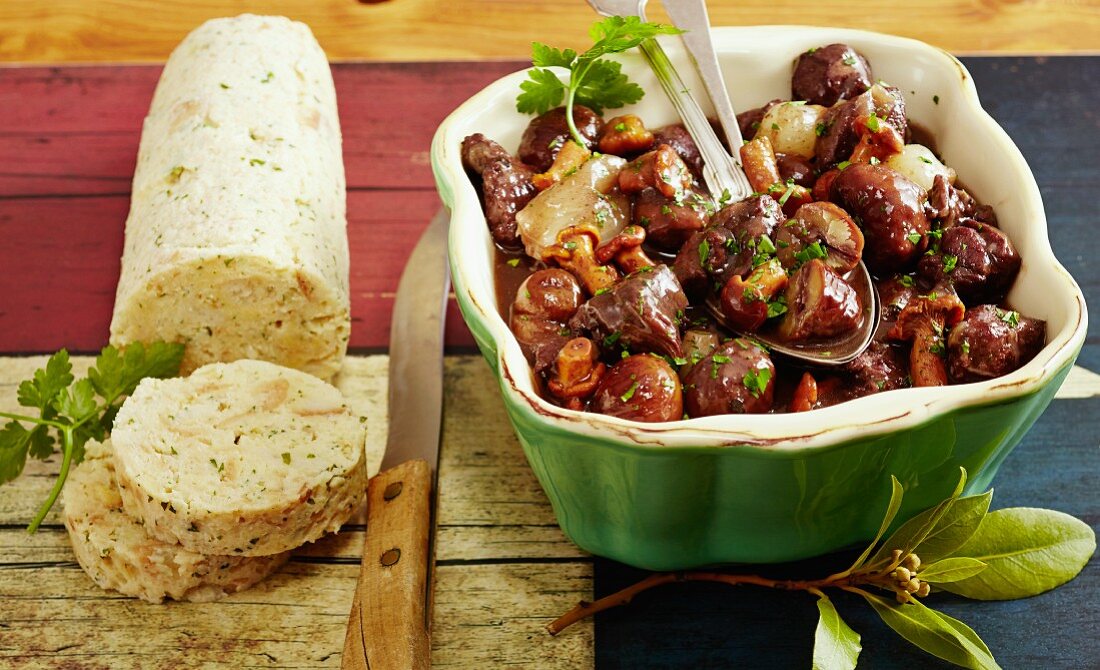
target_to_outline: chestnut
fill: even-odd
[[[864,260],[870,270],[877,275],[887,275],[906,270],[913,265],[926,248],[927,242],[925,236],[930,227],[924,211],[925,191],[906,177],[881,164],[853,164],[840,171],[831,184],[830,199],[848,211],[859,224],[865,237]]]
[[[522,136],[518,153],[519,160],[540,173],[549,170],[562,146],[572,138],[567,122],[564,107],[557,107],[538,116],[529,123]],[[582,137],[586,140],[586,149],[593,150],[603,129],[603,119],[592,110],[582,105],[573,105],[573,120]]]
[[[801,267],[791,278],[786,291],[787,312],[779,326],[779,334],[790,342],[832,337],[857,328],[861,321],[863,306],[858,294],[846,281],[819,259],[813,259]]]
[[[607,370],[596,389],[589,406],[590,411],[629,420],[648,422],[676,421],[683,418],[683,403],[680,379],[667,361],[659,356],[647,354],[637,354],[624,358]]]
[[[776,236],[777,257],[786,269],[797,268],[815,258],[820,258],[831,269],[840,274],[847,273],[857,265],[863,253],[864,237],[859,228],[848,214],[835,204],[827,202],[812,202],[801,206],[790,219],[779,226]]]
[[[745,338],[737,338],[724,343],[690,369],[684,377],[684,405],[689,417],[696,417],[726,414],[763,413],[770,411],[773,403],[775,380],[775,367],[767,351],[756,342]]]

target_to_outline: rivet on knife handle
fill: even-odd
[[[368,528],[359,578],[345,641],[341,668],[348,670],[426,670],[429,666],[430,638],[426,625],[426,598],[428,571],[430,497],[432,482],[431,468],[425,460],[411,460],[375,475],[368,488]]]

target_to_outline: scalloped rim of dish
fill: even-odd
[[[714,28],[714,42],[719,53],[737,44],[738,35],[749,31],[756,36],[802,34],[813,43],[850,42],[875,42],[917,50],[957,69],[957,88],[981,123],[986,124],[1019,184],[1038,217],[1027,233],[1038,246],[1028,253],[1027,263],[1050,265],[1050,276],[1061,283],[1050,287],[1074,302],[1063,329],[1048,335],[1048,344],[1032,361],[1010,374],[984,382],[928,388],[911,388],[879,393],[804,413],[721,415],[650,424],[561,408],[541,398],[534,389],[530,368],[509,328],[495,306],[494,296],[478,295],[468,290],[467,297],[497,349],[502,391],[534,420],[562,430],[608,439],[627,446],[744,449],[770,455],[799,453],[836,446],[857,439],[915,428],[937,417],[964,408],[1000,403],[1038,391],[1073,360],[1087,336],[1087,314],[1084,298],[1076,282],[1054,256],[1047,237],[1046,220],[1038,187],[1022,154],[1002,128],[982,108],[971,77],[962,64],[945,51],[915,40],[860,30],[781,25]],[[460,263],[462,245],[477,236],[482,242],[489,236],[480,202],[462,167],[459,148],[464,134],[458,127],[464,117],[514,95],[528,70],[522,70],[495,81],[455,110],[438,128],[432,146],[432,162],[445,202],[451,195],[452,217],[449,242],[456,285],[470,286],[467,275],[487,268],[470,268]],[[678,42],[664,44],[672,54],[683,54]]]

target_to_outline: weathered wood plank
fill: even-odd
[[[152,605],[100,590],[74,564],[0,569],[1,625],[0,666],[27,668],[102,668],[255,667],[338,667],[358,565],[319,565],[295,560],[256,587],[212,604],[176,603]],[[575,668],[592,666],[592,626],[588,622],[560,640],[548,637],[542,627],[580,599],[591,599],[591,565],[586,563],[438,566],[436,577],[433,628],[433,667],[501,667]],[[0,547],[12,544],[5,536],[23,531],[0,531]]]
[[[521,57],[528,53],[532,39],[562,46],[581,47],[593,15],[583,3],[524,0],[502,3],[480,0],[363,2],[300,0],[277,0],[263,4],[263,12],[284,14],[308,23],[331,58],[362,58],[382,60]],[[710,10],[714,24],[738,25],[784,23],[865,28],[915,37],[954,51],[1056,52],[1096,49],[1097,11],[1094,4],[1061,0],[1036,0],[1024,3],[1007,0],[925,0],[919,3],[883,2],[873,12],[854,2],[807,3],[796,0],[711,1]],[[47,4],[36,0],[6,0],[0,7],[0,60],[48,62],[97,61],[162,61],[189,30],[208,18],[234,14],[252,6],[224,0],[185,3],[168,12],[142,0],[56,0]],[[655,2],[649,12],[655,20],[668,20]]]

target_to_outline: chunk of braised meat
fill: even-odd
[[[714,226],[695,233],[683,244],[672,265],[672,269],[686,294],[694,301],[702,300],[708,293],[714,283],[720,288],[731,276],[738,275],[746,268],[741,257],[741,246],[737,241],[733,232],[721,226]]]
[[[589,332],[608,348],[621,347],[631,352],[649,352],[675,357],[682,356],[682,346],[679,329],[679,321],[688,305],[688,301],[676,277],[666,265],[658,265],[651,269],[633,274],[621,280],[609,290],[595,295],[582,305],[570,321],[571,328]]]
[[[806,188],[813,188],[817,176],[812,165],[799,155],[776,152],[775,157],[777,166],[781,180],[785,182],[790,182]]]
[[[838,100],[851,98],[864,92],[870,87],[873,80],[870,64],[864,56],[847,44],[831,44],[801,53],[796,61],[791,83],[792,99],[825,106],[833,106]]]
[[[872,273],[882,276],[908,269],[926,248],[929,223],[924,212],[925,192],[916,184],[899,173],[882,165],[853,164],[840,171],[832,183],[830,199],[848,211],[861,228],[865,239],[863,259]]]
[[[863,306],[858,294],[851,285],[819,259],[813,259],[799,268],[791,277],[786,290],[787,311],[779,327],[779,334],[789,341],[802,341],[834,337],[857,329],[863,317]]]
[[[993,305],[980,305],[969,310],[964,319],[953,328],[948,337],[948,370],[952,381],[956,383],[977,382],[1008,374],[1030,361],[1044,346],[1046,339],[1046,321],[1025,317],[1014,311],[1001,309]]]
[[[831,107],[826,113],[822,122],[822,130],[815,144],[816,165],[822,170],[849,159],[860,140],[869,117],[873,116],[890,125],[904,138],[907,134],[908,125],[905,113],[905,104],[901,92],[896,88],[876,84],[856,97]]]
[[[993,303],[1001,301],[1016,278],[1022,261],[1009,238],[998,228],[965,218],[959,224],[942,231],[942,237],[935,253],[922,256],[918,264],[918,272],[924,287],[931,287],[949,281],[963,300],[969,303]]]
[[[512,156],[497,143],[478,133],[464,138],[461,151],[464,167],[472,174],[481,178],[474,181],[479,187],[486,219],[494,241],[501,246],[510,249],[518,248],[523,244],[519,238],[515,215],[539,193],[532,181],[533,171]]]
[[[673,148],[687,166],[696,180],[702,180],[702,172],[704,163],[700,152],[691,135],[682,124],[677,123],[665,126],[652,131],[654,138],[654,146],[666,144]]]
[[[510,311],[510,327],[517,339],[525,356],[538,374],[550,368],[564,344],[572,338],[573,334],[567,324],[577,311],[584,299],[580,285],[571,273],[559,268],[550,268],[534,272],[520,285]]]
[[[773,403],[775,380],[775,367],[768,353],[759,344],[744,338],[737,338],[723,344],[692,367],[684,377],[684,407],[690,418],[726,414],[764,413],[770,411]]]
[[[564,107],[557,107],[537,116],[529,123],[522,136],[518,153],[518,158],[538,172],[545,172],[550,168],[564,143],[572,140],[568,126]],[[573,110],[574,123],[590,150],[596,149],[598,140],[604,125],[602,118],[592,110],[582,105],[574,105]]]
[[[881,392],[909,387],[911,383],[909,378],[906,358],[904,352],[901,348],[883,342],[875,341],[858,357],[844,366],[843,371],[847,378],[844,383],[845,391],[849,400]]]
[[[997,226],[997,219],[992,207],[985,205],[979,205],[975,199],[965,190],[952,185],[947,178],[942,175],[935,175],[933,185],[929,192],[926,208],[929,218],[937,220],[941,227],[948,228],[965,218],[970,218],[982,223]]]
[[[683,418],[683,400],[680,379],[669,363],[662,358],[648,354],[635,354],[621,360],[608,369],[596,389],[588,408],[595,412],[633,421],[652,422],[676,421]]]
[[[754,136],[763,118],[774,106],[783,102],[781,99],[773,99],[763,106],[745,111],[737,114],[737,120],[743,139],[750,139]]]
[[[692,184],[692,175],[685,162],[669,144],[659,144],[655,150],[646,153],[630,162],[619,172],[618,179],[619,188],[623,193],[632,194],[638,193],[648,188],[656,188],[664,197],[681,199]]]
[[[647,188],[639,193],[634,201],[633,216],[633,223],[646,229],[650,243],[664,251],[678,251],[692,234],[703,229],[707,224],[709,197],[692,190],[689,196],[678,201],[665,196],[655,188]]]
[[[747,198],[724,207],[714,214],[711,220],[712,226],[720,226],[733,233],[734,243],[729,250],[733,253],[733,261],[727,269],[727,273],[744,274],[753,268],[753,258],[761,253],[771,253],[774,245],[772,243],[778,226],[786,221],[786,215],[776,201],[768,196],[760,195]]]

